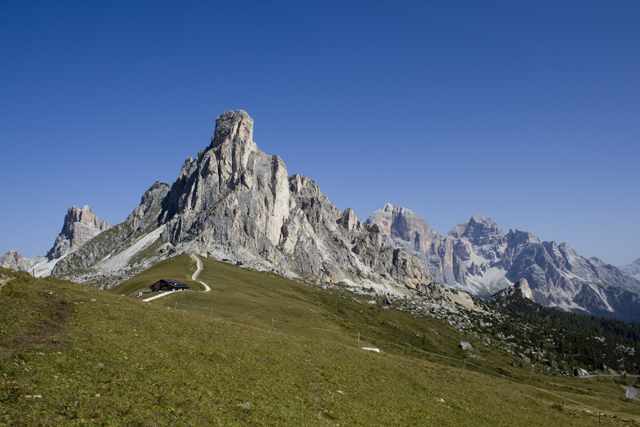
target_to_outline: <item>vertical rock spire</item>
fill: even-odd
[[[50,260],[60,257],[80,246],[101,232],[110,228],[110,226],[106,221],[100,222],[99,219],[89,207],[85,205],[82,209],[74,205],[69,208],[64,220],[62,231],[57,237],[54,245],[47,255]]]

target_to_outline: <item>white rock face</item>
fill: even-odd
[[[586,259],[564,243],[558,245],[554,242],[542,242],[530,233],[516,230],[506,234],[490,219],[477,215],[471,218],[468,222],[457,225],[444,237],[437,234],[417,215],[407,209],[388,205],[373,213],[365,223],[378,226],[388,241],[420,258],[425,264],[430,275],[438,282],[486,298],[524,278],[530,286],[535,301],[544,305],[608,316],[613,315],[627,320],[640,319],[640,283],[617,268],[606,264],[596,258]],[[637,305],[637,310],[628,308],[629,304]]]
[[[101,224],[98,218],[90,208],[86,205],[81,209],[76,206],[71,206],[66,214],[63,227],[61,232],[57,237],[54,245],[47,255],[48,260],[60,258],[71,251],[79,247],[100,233],[110,228],[109,224],[104,220]]]

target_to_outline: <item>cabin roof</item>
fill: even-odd
[[[174,287],[179,288],[188,288],[188,285],[173,279],[162,279],[152,285],[164,284],[168,284]]]

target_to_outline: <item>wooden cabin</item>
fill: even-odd
[[[187,285],[176,280],[170,279],[162,279],[157,282],[151,285],[150,288],[152,292],[167,291],[172,291],[183,290],[190,289]]]

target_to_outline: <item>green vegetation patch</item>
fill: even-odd
[[[316,426],[502,426],[597,425],[597,417],[571,405],[564,412],[552,406],[552,401],[532,395],[531,388],[489,375],[441,365],[403,354],[366,352],[324,336],[312,337],[248,325],[204,313],[167,309],[161,299],[155,304],[55,279],[33,279],[29,275],[0,269],[0,273],[11,278],[0,292],[0,426],[66,425],[123,426],[150,425],[151,420],[159,426],[272,426],[293,425]],[[291,283],[281,281],[278,296],[292,300],[288,316],[302,325],[300,314],[314,293],[331,303],[348,298],[309,288],[307,297],[298,293]],[[601,425],[630,425],[630,421],[607,417]],[[269,292],[277,292],[274,276],[264,275]],[[255,304],[265,297],[257,289],[247,289]],[[223,295],[222,285],[213,281],[214,277],[203,277]],[[391,310],[363,307],[363,313],[383,313]],[[344,327],[328,310],[319,314]],[[183,295],[216,296],[214,291],[206,293],[179,293]],[[230,282],[241,286],[240,271]],[[178,259],[187,268],[183,274],[190,274],[188,260]],[[213,267],[207,261],[203,275]],[[232,267],[213,263],[220,269]],[[338,307],[347,313],[348,305]]]

